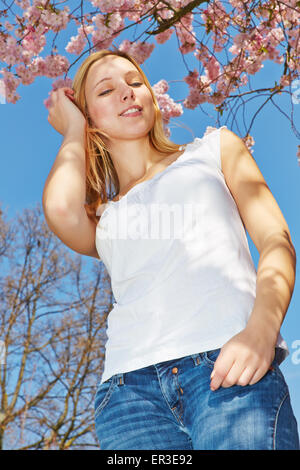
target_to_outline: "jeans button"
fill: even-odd
[[[172,373],[175,374],[178,372],[178,368],[176,367],[175,366],[172,370]]]

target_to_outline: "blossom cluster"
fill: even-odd
[[[158,44],[166,42],[175,30],[180,44],[179,48],[183,55],[194,51],[194,56],[204,65],[204,73],[190,90],[189,95],[183,103],[192,108],[205,101],[219,103],[221,95],[225,98],[239,86],[247,83],[247,74],[254,74],[262,68],[264,60],[272,60],[278,63],[283,63],[285,59],[278,47],[287,37],[290,49],[286,63],[291,73],[284,75],[279,82],[282,87],[289,85],[299,71],[300,66],[298,45],[299,33],[299,17],[296,0],[290,0],[280,6],[270,0],[252,10],[260,21],[258,25],[250,27],[249,12],[246,16],[243,0],[229,0],[235,12],[235,16],[225,8],[220,0],[216,0],[207,5],[201,15],[206,31],[213,34],[214,52],[221,52],[228,37],[228,27],[233,24],[242,31],[233,36],[233,45],[228,51],[237,56],[221,70],[220,64],[214,54],[210,54],[202,43],[198,44],[193,27],[194,14],[189,12],[174,24],[174,29],[170,28],[156,35],[155,39]],[[66,28],[72,16],[68,5],[61,8],[55,7],[47,0],[20,0],[15,2],[23,11],[23,16],[16,16],[19,29],[8,21],[4,22],[8,34],[0,34],[0,59],[9,66],[18,65],[16,72],[17,80],[12,80],[9,74],[3,75],[8,95],[6,100],[16,102],[15,90],[19,83],[30,84],[50,66],[51,70],[45,76],[58,77],[68,69],[70,63],[61,56],[54,60],[47,58],[41,59],[40,55],[46,44],[46,34],[51,31],[58,32]],[[100,12],[89,18],[86,13],[78,24],[77,35],[71,37],[64,50],[70,54],[80,55],[86,46],[90,34],[95,50],[110,47],[113,41],[124,27],[125,18],[140,22],[143,15],[152,11],[161,21],[171,19],[177,11],[189,4],[190,0],[169,0],[168,4],[154,0],[91,0],[90,4]],[[118,48],[132,54],[141,65],[153,52],[154,44],[139,41],[133,42],[125,39]],[[57,60],[66,66],[53,68]],[[12,34],[22,39],[22,44]],[[210,85],[216,86],[215,91]]]
[[[154,42],[124,39],[118,46],[119,50],[127,51],[141,65],[149,58],[156,44],[164,44],[175,33],[179,43],[179,49],[182,55],[192,53],[201,67],[201,73],[195,70],[182,78],[189,86],[188,94],[182,101],[185,108],[193,109],[205,102],[220,106],[232,94],[248,83],[248,77],[257,73],[264,67],[264,62],[269,60],[282,65],[283,74],[276,82],[280,90],[291,84],[294,79],[299,77],[300,67],[299,41],[300,21],[298,0],[287,0],[283,2],[266,1],[253,4],[250,11],[248,3],[243,0],[230,0],[225,4],[220,0],[216,0],[202,4],[182,16],[179,12],[192,2],[188,0],[169,0],[165,2],[154,0],[92,0],[84,2],[84,6],[91,6],[93,13],[82,13],[78,18],[68,6],[46,0],[15,0],[14,5],[23,11],[21,15],[15,15],[14,21],[5,20],[0,33],[0,60],[8,67],[0,69],[4,86],[7,102],[15,103],[20,97],[16,91],[20,84],[29,85],[39,76],[46,76],[57,80],[53,85],[65,83],[60,77],[68,72],[70,64],[68,59],[53,48],[50,55],[41,57],[47,43],[46,39],[49,33],[58,34],[74,21],[77,27],[76,33],[65,44],[65,52],[77,56],[84,53],[86,47],[92,45],[94,50],[108,49],[125,27],[125,20],[141,23],[146,19],[150,22],[156,22],[158,27],[170,21],[170,27],[163,28],[154,35]],[[158,93],[160,105],[164,111],[164,116],[166,123],[169,116],[182,112],[166,93]],[[195,31],[200,26],[204,28],[207,36],[211,34],[212,51],[198,38]],[[223,51],[228,44],[232,44],[227,51],[232,55],[223,66],[216,54]]]
[[[135,59],[140,65],[144,63],[146,59],[148,59],[150,56],[155,46],[154,44],[143,42],[138,41],[134,42],[132,42],[128,40],[123,40],[119,47],[119,50],[127,53]]]
[[[49,95],[47,99],[45,99],[43,103],[48,110],[51,104],[51,95],[52,91],[54,91],[60,88],[67,87],[72,88],[72,85],[73,83],[71,78],[68,77],[64,79],[63,78],[59,79],[52,83],[52,90],[47,94]]]
[[[193,26],[192,24],[194,16],[192,13],[187,13],[182,19],[178,25],[176,25],[176,30],[177,36],[181,44],[179,48],[183,55],[191,52],[195,50],[196,44],[196,35],[193,30]]]
[[[180,103],[176,103],[167,93],[169,86],[166,80],[161,80],[151,87],[156,97],[162,116],[164,128],[166,135],[170,136],[170,130],[168,126],[170,118],[182,116],[183,112],[182,106]]]

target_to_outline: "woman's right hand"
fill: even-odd
[[[63,87],[51,92],[51,100],[50,104],[48,108],[49,110],[48,121],[56,131],[65,136],[67,132],[73,129],[80,132],[85,130],[86,119],[83,114],[74,102],[72,101],[73,91],[70,87]]]

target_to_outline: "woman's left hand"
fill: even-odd
[[[213,391],[217,389],[221,386],[226,388],[235,385],[252,385],[259,381],[266,373],[269,369],[275,355],[275,350],[276,340],[274,343],[274,337],[268,333],[268,328],[255,328],[248,326],[223,345],[215,363],[213,371],[211,375],[211,382],[210,387]]]

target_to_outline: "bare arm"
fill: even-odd
[[[96,225],[91,221],[87,215],[84,207],[85,199],[85,164],[84,131],[83,127],[73,127],[68,130],[46,181],[42,198],[44,214],[49,227],[62,242],[75,251],[82,254],[100,259],[95,244]]]
[[[221,135],[221,146],[222,168],[228,188],[233,196],[244,224],[260,255],[257,272],[256,289],[256,298],[245,328],[224,344],[216,361],[212,375],[211,387],[214,391],[221,386],[225,388],[234,385],[252,385],[259,381],[267,372],[275,356],[275,348],[279,332],[290,302],[295,284],[296,252],[292,243],[289,228],[278,205],[256,163],[243,142],[236,134],[227,129],[223,129]]]

